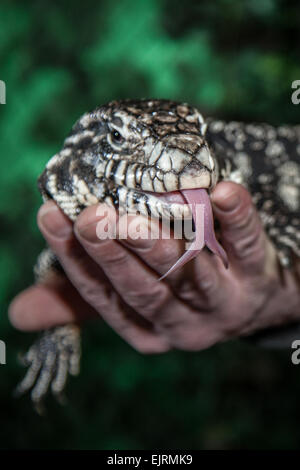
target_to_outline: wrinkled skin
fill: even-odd
[[[39,227],[48,244],[57,255],[69,280],[55,275],[42,284],[33,286],[18,295],[10,306],[10,317],[13,324],[21,330],[39,330],[84,319],[99,314],[117,333],[137,350],[143,353],[161,353],[173,348],[188,350],[200,350],[230,338],[250,334],[262,328],[288,323],[299,319],[299,285],[294,271],[279,268],[274,248],[263,231],[259,217],[246,190],[237,184],[221,182],[212,193],[215,214],[220,223],[222,244],[227,251],[230,269],[225,270],[220,259],[203,251],[182,269],[173,273],[160,283],[156,281],[178,258],[183,251],[182,240],[99,240],[96,236],[96,225],[100,218],[96,214],[97,206],[91,206],[83,211],[74,225],[67,219],[52,200],[43,205],[38,214]],[[119,233],[122,233],[122,218],[119,222]],[[110,215],[114,209],[108,208]],[[299,264],[296,268],[300,273]]]

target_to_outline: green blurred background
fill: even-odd
[[[73,379],[68,388],[69,405],[62,407],[48,399],[48,417],[42,418],[33,413],[28,397],[16,400],[11,397],[12,390],[24,371],[17,363],[17,353],[26,349],[34,335],[16,332],[7,321],[7,305],[14,295],[33,281],[32,266],[43,244],[35,219],[40,200],[35,181],[49,157],[57,151],[74,121],[85,111],[114,98],[141,97],[160,97],[188,101],[198,106],[204,113],[229,119],[262,120],[272,123],[299,123],[299,108],[291,103],[291,82],[300,78],[300,6],[298,0],[221,0],[197,2],[177,0],[128,0],[122,1],[76,0],[0,1],[0,77],[7,85],[7,105],[0,105],[0,225],[1,229],[0,276],[1,301],[0,338],[7,343],[7,365],[0,366],[0,448],[107,449],[181,448],[200,449],[223,448],[298,448],[300,443],[300,405],[300,369],[290,363],[290,351],[265,351],[238,341],[216,346],[207,351],[196,353],[173,352],[159,357],[145,357],[135,352],[100,321],[86,327],[84,335],[82,372],[79,379]]]

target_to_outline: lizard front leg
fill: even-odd
[[[36,341],[30,348],[27,353],[22,356],[21,361],[25,366],[29,367],[24,379],[19,383],[15,391],[16,396],[22,395],[31,389],[31,397],[37,412],[42,413],[42,402],[50,387],[53,393],[59,401],[63,401],[63,392],[67,380],[68,374],[75,375],[79,375],[81,350],[80,329],[78,325],[73,324],[56,327],[48,330],[41,333]],[[45,249],[41,254],[38,259],[35,269],[35,277],[38,282],[45,280],[53,272],[61,272],[61,268],[54,253],[49,249]]]
[[[66,384],[68,373],[72,375],[78,375],[80,367],[80,358],[81,354],[80,339],[80,330],[77,325],[71,324],[47,330],[43,332],[37,340],[30,348],[28,352],[21,359],[23,364],[29,368],[24,378],[18,385],[15,391],[16,396],[22,395],[31,389],[31,397],[35,407],[39,413],[42,411],[42,402],[50,386],[54,395],[62,402],[63,392]]]

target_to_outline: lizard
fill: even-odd
[[[215,234],[212,208],[209,195],[220,180],[236,181],[247,188],[259,213],[266,232],[276,248],[279,264],[286,268],[292,268],[300,253],[300,126],[281,125],[277,127],[267,124],[232,122],[203,117],[197,108],[185,103],[159,99],[130,99],[110,102],[84,114],[74,125],[61,150],[50,159],[37,182],[44,201],[53,199],[64,213],[74,222],[83,209],[91,205],[103,202],[113,207],[127,211],[138,208],[139,213],[146,216],[153,215],[160,219],[167,217],[174,219],[179,215],[192,215],[197,232],[199,223],[193,208],[197,202],[203,204],[205,209],[204,225],[205,243],[212,252],[221,257],[227,268],[227,256]],[[79,325],[72,324],[53,328],[42,333],[22,359],[29,368],[24,378],[17,387],[16,394],[21,395],[30,390],[33,402],[38,410],[49,388],[57,398],[61,397],[66,384],[68,374],[78,375],[81,351]],[[64,272],[54,253],[46,248],[39,257],[35,269],[36,281],[41,281],[54,270]],[[191,247],[166,274],[178,269],[199,252]]]

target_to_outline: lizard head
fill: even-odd
[[[50,160],[39,180],[40,189],[45,198],[53,198],[67,215],[74,221],[83,208],[100,201],[134,210],[146,215],[152,214],[157,217],[172,217],[193,216],[195,222],[195,214],[186,203],[203,201],[204,191],[212,189],[218,180],[218,167],[205,140],[206,125],[202,116],[197,109],[186,104],[165,100],[124,100],[111,102],[83,115],[74,125],[70,134],[65,140],[63,149]],[[209,198],[205,198],[205,203],[210,213]],[[199,194],[199,198],[194,198],[194,194]]]
[[[164,211],[168,211],[166,197],[170,203],[170,215],[176,216],[176,198],[181,200],[180,191],[198,188],[212,189],[218,180],[218,169],[217,162],[212,156],[205,140],[206,125],[202,116],[197,109],[186,104],[165,100],[125,100],[111,102],[83,115],[74,125],[70,134],[66,139],[62,150],[51,158],[39,180],[39,186],[43,196],[54,198],[65,212],[73,219],[82,208],[98,199],[121,206],[126,193],[126,205],[140,201],[139,208],[142,213],[157,212],[164,215],[158,206],[155,212],[158,197]],[[146,207],[142,207],[144,201]]]
[[[162,193],[184,189],[199,188],[211,188],[216,182],[216,166],[204,138],[206,124],[198,110],[187,105],[163,100],[148,100],[134,101],[129,101],[113,102],[83,117],[79,122],[83,129],[89,128],[98,129],[98,139],[101,158],[97,171],[99,175],[104,174],[108,178],[112,178],[116,184],[124,185],[129,188]]]

